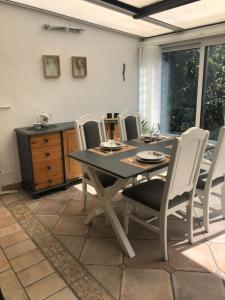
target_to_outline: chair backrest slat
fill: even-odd
[[[214,179],[225,175],[225,126],[224,126],[220,128],[220,130],[216,147],[214,151],[214,152],[210,168],[209,173],[207,178],[206,187],[210,188],[211,186],[211,184]]]
[[[120,131],[122,136],[122,140],[124,141],[134,139],[140,138],[141,134],[140,115],[139,113],[131,110],[127,110],[119,114],[119,121]]]
[[[105,141],[105,132],[103,123],[101,119],[101,118],[91,114],[88,114],[81,117],[80,118],[80,119],[75,121],[75,126],[77,133],[77,139],[80,151],[81,150],[92,148],[99,146],[101,142]]]
[[[205,149],[208,138],[208,131],[198,128],[193,127],[188,130],[184,133],[178,138],[176,138],[175,143],[172,150],[171,156],[171,160],[170,164],[168,168],[168,172],[167,179],[165,187],[164,192],[165,193],[163,198],[167,201],[166,205],[168,205],[168,201],[179,195],[181,195],[186,192],[190,193],[194,193],[199,173],[200,166]]]

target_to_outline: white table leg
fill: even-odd
[[[102,207],[98,204],[97,207],[95,207],[83,221],[85,225],[86,225],[90,224],[95,217],[104,213],[104,211]]]
[[[116,214],[112,204],[112,200],[119,190],[127,184],[128,180],[118,178],[117,180],[111,187],[105,188],[102,186],[96,173],[94,168],[87,166],[86,169],[93,185],[97,193],[99,202],[96,209],[95,209],[85,218],[84,223],[86,224],[90,223],[93,218],[99,213],[102,208],[105,214],[106,214],[120,244],[125,253],[130,257],[134,257],[135,254],[131,245],[128,239]]]
[[[221,189],[221,195],[222,209],[222,213],[224,220],[225,218],[225,183],[223,183]]]

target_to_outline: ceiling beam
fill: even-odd
[[[169,29],[173,31],[183,31],[184,29],[180,27],[164,22],[160,20],[155,19],[150,17],[145,17],[141,20],[144,21],[145,21],[153,24],[159,26]]]
[[[111,9],[112,9],[121,13],[123,13],[131,16],[131,18],[134,14],[138,14],[140,12],[140,8],[130,5],[121,1],[113,0],[84,0],[104,7]],[[150,17],[143,17],[142,21],[145,21],[153,24],[159,26],[169,29],[173,31],[181,31],[184,29],[179,27]]]
[[[114,6],[121,9],[132,12],[132,13],[139,14],[140,10],[140,9],[136,7],[121,1],[113,0],[101,0],[99,1],[95,1],[98,2],[102,2],[110,6]],[[93,2],[95,2],[94,0]]]
[[[138,13],[132,17],[135,19],[140,19],[151,15],[154,14],[171,9],[188,4],[199,1],[201,0],[178,0],[180,1],[174,0],[164,0],[160,2],[159,2],[140,8]]]

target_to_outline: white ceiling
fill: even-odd
[[[138,20],[133,19],[132,15],[127,15],[121,12],[113,10],[108,7],[102,6],[83,0],[15,0],[12,2],[16,2],[30,6],[50,11],[76,19],[105,27],[141,37],[151,37],[172,32],[172,30],[165,27],[150,23],[140,19]],[[203,0],[189,4],[152,15],[150,17],[163,22],[186,29],[225,21],[225,0]],[[159,0],[119,0],[137,7],[141,7],[161,1]]]

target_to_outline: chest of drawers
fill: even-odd
[[[54,130],[48,129],[48,128],[41,131],[32,131],[32,128],[24,128],[16,129],[17,139],[21,169],[22,185],[31,192],[32,196],[35,197],[39,196],[43,192],[65,186],[74,181],[80,178],[81,174],[80,166],[78,162],[68,157],[67,153],[77,151],[76,134],[73,122],[69,122],[67,123],[60,123],[55,125]]]

